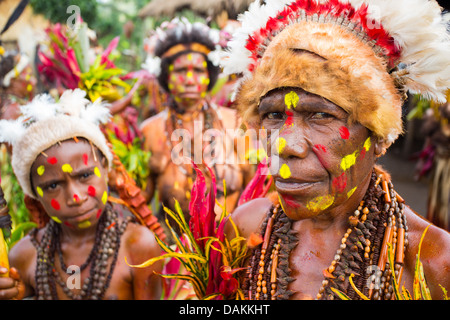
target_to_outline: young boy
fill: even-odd
[[[35,230],[14,245],[9,254],[11,268],[9,277],[5,277],[6,268],[0,269],[0,299],[21,299],[27,297],[38,299],[159,299],[161,292],[161,279],[155,272],[161,272],[161,263],[148,268],[133,268],[128,265],[138,264],[160,254],[160,249],[153,234],[149,229],[121,218],[108,202],[108,172],[112,162],[112,156],[98,124],[107,122],[110,110],[98,103],[91,103],[84,98],[84,91],[78,90],[64,92],[57,104],[44,95],[35,98],[32,103],[21,108],[23,115],[15,122],[0,121],[0,142],[7,142],[13,146],[12,165],[25,194],[39,201],[51,219],[43,229]]]

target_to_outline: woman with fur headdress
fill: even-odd
[[[271,197],[252,200],[237,208],[232,216],[242,236],[252,239],[253,247],[246,263],[247,271],[241,278],[246,299],[335,299],[346,296],[352,299],[398,299],[395,283],[418,295],[419,281],[414,279],[416,260],[421,237],[424,233],[420,257],[430,293],[424,288],[424,298],[442,299],[444,295],[440,286],[449,290],[450,278],[446,271],[450,266],[450,236],[446,231],[430,224],[411,209],[396,191],[388,173],[375,163],[402,132],[402,108],[406,90],[441,102],[445,101],[445,92],[450,86],[450,39],[446,29],[448,19],[435,1],[415,0],[394,1],[376,0],[268,0],[254,2],[240,20],[243,26],[234,34],[225,67],[227,73],[244,73],[237,95],[236,105],[248,126],[267,129],[267,152],[276,191]]]

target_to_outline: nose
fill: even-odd
[[[88,197],[86,192],[83,192],[83,188],[76,183],[77,182],[71,182],[67,184],[66,195],[66,205],[69,206],[77,206],[82,204],[86,201]]]
[[[293,157],[300,158],[306,158],[312,146],[312,143],[308,136],[303,133],[300,133],[296,131],[293,131],[287,134],[282,132],[273,140],[272,149],[272,154],[277,154],[281,158],[285,159]]]

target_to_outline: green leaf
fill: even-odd
[[[331,289],[334,293],[338,295],[338,297],[342,300],[351,300],[346,294],[339,290],[333,287],[331,287]]]

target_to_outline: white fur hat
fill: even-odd
[[[21,107],[22,114],[16,121],[0,120],[0,142],[5,142],[12,145],[12,166],[24,193],[31,197],[36,198],[31,186],[30,175],[30,169],[39,154],[59,142],[76,137],[84,138],[92,142],[103,154],[107,158],[109,167],[113,158],[105,137],[98,124],[108,122],[110,116],[109,109],[99,100],[92,103],[85,98],[86,93],[80,89],[65,91],[57,104],[49,95],[44,94],[35,97],[32,102]]]

